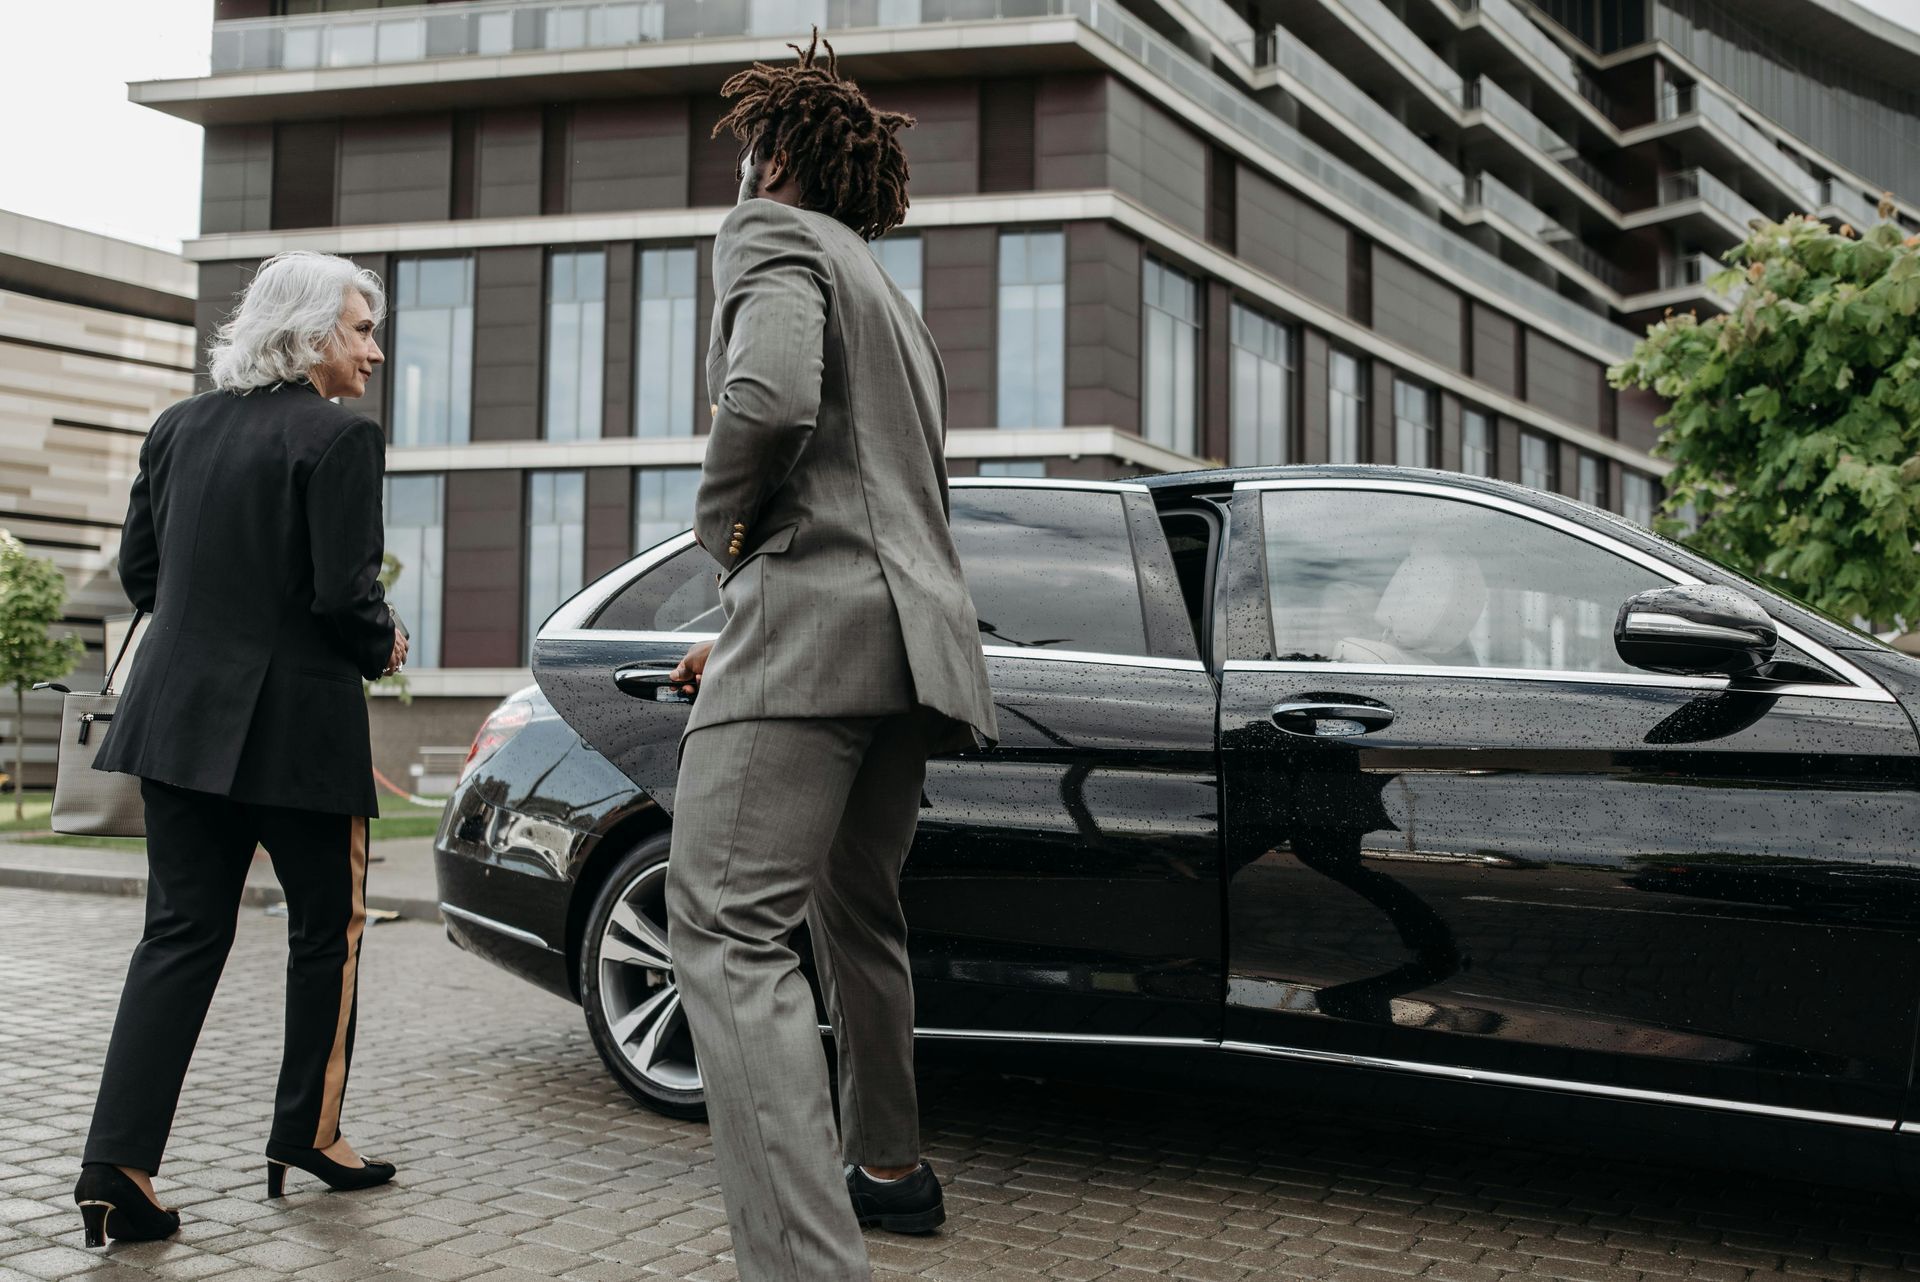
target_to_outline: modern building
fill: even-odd
[[[0,210],[0,522],[35,555],[54,560],[65,576],[69,594],[62,626],[84,639],[87,658],[67,682],[77,688],[103,679],[106,620],[131,612],[115,570],[122,521],[143,438],[160,409],[192,392],[196,269],[181,256]],[[51,785],[61,700],[45,693],[27,696],[26,787]],[[10,693],[0,704],[0,737],[7,745],[0,771],[13,772],[14,702]]]
[[[1920,194],[1920,38],[1839,0],[773,0],[455,0],[218,0],[209,76],[134,85],[136,101],[206,126],[203,234],[186,251],[199,267],[203,332],[263,256],[297,246],[351,254],[392,284],[387,366],[368,395],[389,431],[388,537],[406,567],[396,593],[416,627],[412,710],[379,718],[382,770],[403,770],[421,747],[461,745],[485,706],[524,677],[529,637],[549,609],[594,575],[687,522],[710,400],[704,377],[711,238],[735,195],[735,146],[710,139],[722,79],[751,60],[781,60],[814,23],[882,106],[912,112],[913,216],[875,250],[922,309],[949,369],[952,472],[1102,476],[1224,462],[1382,460],[1492,473],[1647,519],[1660,491],[1652,397],[1610,390],[1604,372],[1665,309],[1724,307],[1705,281],[1753,216],[1805,211],[1865,226],[1884,188]]]

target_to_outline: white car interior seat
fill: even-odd
[[[1334,652],[1335,662],[1401,665],[1459,663],[1458,654],[1487,607],[1488,588],[1477,558],[1440,546],[1436,539],[1429,537],[1417,541],[1383,590],[1373,618],[1382,630],[1378,638],[1350,636],[1340,641]]]

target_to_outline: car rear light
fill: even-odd
[[[515,699],[504,702],[489,714],[478,730],[460,772],[459,780],[462,784],[473,770],[500,749],[531,721],[533,709],[529,702]]]

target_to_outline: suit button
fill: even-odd
[[[717,417],[718,406],[717,403],[710,403],[710,417]]]

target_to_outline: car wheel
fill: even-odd
[[[667,944],[666,883],[670,837],[659,833],[624,856],[601,887],[589,916],[580,950],[580,991],[588,1029],[597,1051],[624,1089],[642,1104],[671,1117],[696,1120],[705,1118],[704,1090]]]

